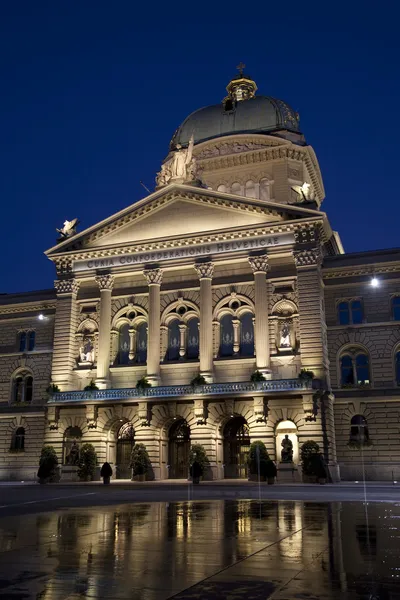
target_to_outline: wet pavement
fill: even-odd
[[[282,600],[319,600],[336,599],[389,600],[400,599],[400,503],[314,502],[237,500],[213,500],[207,501],[142,503],[107,506],[72,508],[52,512],[0,518],[0,600],[80,600],[84,599],[153,600],[177,599]]]

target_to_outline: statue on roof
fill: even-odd
[[[158,188],[174,182],[179,183],[185,183],[197,180],[196,179],[196,160],[193,156],[194,138],[192,133],[187,149],[183,148],[180,144],[177,144],[176,149],[171,158],[161,166],[161,170],[158,174],[156,180]]]
[[[56,231],[60,234],[60,240],[63,240],[68,238],[76,234],[76,229],[79,223],[78,219],[76,218],[70,221],[66,220],[65,220],[63,224],[63,227],[58,229],[57,227]]]

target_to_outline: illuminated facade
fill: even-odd
[[[205,447],[211,464],[209,478],[246,477],[246,456],[251,440],[263,439],[271,457],[280,463],[284,436],[292,440],[294,464],[298,463],[300,445],[309,438],[318,442],[327,459],[333,481],[358,475],[362,459],[371,478],[387,478],[400,462],[400,447],[392,435],[400,412],[397,387],[400,382],[400,333],[397,322],[400,318],[399,251],[344,255],[340,241],[320,207],[325,193],[316,155],[300,131],[298,114],[280,100],[256,94],[257,87],[251,78],[241,73],[229,83],[223,103],[195,111],[177,129],[158,177],[156,190],[142,200],[82,232],[71,229],[46,254],[56,267],[55,291],[0,297],[0,400],[0,477],[34,478],[42,443],[54,445],[63,464],[67,463],[72,441],[94,443],[100,464],[108,459],[119,477],[129,477],[129,454],[134,441],[144,442],[149,452],[155,479],[187,477],[189,444],[198,442]],[[314,373],[313,383],[299,376],[302,369]],[[46,389],[51,382],[61,390],[48,398]],[[251,382],[254,372],[263,373],[265,381]],[[152,388],[135,388],[143,377]],[[99,391],[83,389],[94,381]]]

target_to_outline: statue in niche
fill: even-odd
[[[284,439],[282,440],[281,445],[282,446],[281,457],[282,462],[293,462],[293,444],[291,440],[289,438],[288,434],[286,434]]]
[[[74,440],[72,444],[69,452],[66,457],[66,464],[72,466],[77,466],[79,461],[79,446],[76,440]]]
[[[92,343],[92,341],[90,337],[85,337],[83,341],[83,343],[79,350],[80,358],[80,362],[85,363],[85,362],[89,363],[93,363],[94,361],[94,347]]]
[[[282,326],[281,330],[280,343],[280,347],[283,348],[289,348],[291,347],[290,336],[290,329],[289,322],[285,321]]]

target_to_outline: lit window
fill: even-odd
[[[234,336],[233,323],[233,319],[231,315],[224,315],[220,322],[220,356],[223,357],[233,356]]]
[[[363,306],[361,300],[355,300],[351,301],[342,301],[338,304],[337,309],[338,322],[340,325],[361,324],[363,323]]]
[[[240,183],[235,182],[235,183],[232,184],[231,190],[232,194],[241,195],[242,195],[242,187]]]
[[[129,362],[130,340],[129,329],[130,329],[130,325],[126,323],[120,328],[119,333],[119,344],[117,362],[120,365],[127,365]]]
[[[199,319],[196,317],[189,320],[188,324],[187,333],[187,359],[197,359],[199,355]]]
[[[256,198],[257,196],[256,191],[256,187],[254,181],[250,180],[246,182],[245,189],[245,196],[249,198]]]
[[[253,315],[250,313],[246,313],[240,317],[240,356],[254,356],[254,336]]]
[[[147,359],[147,322],[142,322],[137,326],[136,335],[136,357],[135,359],[137,363],[145,364]]]
[[[167,355],[166,357],[168,361],[174,361],[179,360],[180,354],[180,338],[179,321],[175,318],[168,326],[168,342]]]
[[[356,349],[345,354],[340,359],[341,383],[341,387],[369,385],[370,383],[370,378],[369,359],[366,353]]]
[[[260,191],[259,195],[261,200],[268,201],[270,198],[270,184],[269,180],[265,179],[261,179],[260,184]]]

